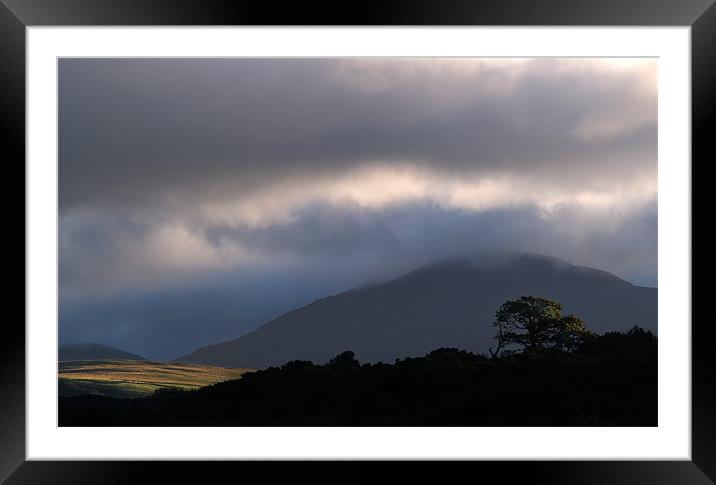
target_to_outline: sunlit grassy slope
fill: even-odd
[[[204,365],[122,360],[124,361],[68,361],[59,363],[59,395],[64,396],[71,396],[87,394],[102,395],[112,397],[142,397],[153,393],[157,390],[170,388],[192,390],[222,381],[236,379],[253,369],[226,368]]]

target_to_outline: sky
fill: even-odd
[[[204,345],[239,337],[273,317],[321,297],[361,285],[390,279],[429,263],[489,251],[529,251],[612,272],[636,285],[657,286],[657,59],[302,58],[104,59],[69,58],[59,60],[59,343],[92,341],[114,346],[155,359],[172,359]]]

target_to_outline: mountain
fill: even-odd
[[[77,343],[73,344],[61,345],[59,348],[59,361],[97,360],[147,360],[138,355],[123,351],[119,349],[104,345],[95,343]]]
[[[343,350],[353,350],[361,362],[392,362],[397,358],[422,355],[438,347],[456,347],[477,352],[486,352],[494,343],[494,313],[504,301],[526,295],[535,295],[557,300],[563,304],[564,311],[582,317],[591,330],[597,332],[625,330],[637,325],[657,333],[657,289],[636,286],[605,271],[572,265],[558,259],[532,254],[499,254],[433,264],[386,283],[352,290],[324,298],[280,316],[241,338],[200,348],[176,361],[234,367],[264,368],[297,359],[323,363]]]

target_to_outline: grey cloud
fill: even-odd
[[[195,237],[214,250],[232,246],[253,248],[258,262],[228,263],[203,272],[200,268],[185,274],[177,281],[181,284],[186,278],[196,282],[212,274],[236,270],[245,285],[262,272],[281,271],[319,271],[327,275],[344,271],[355,275],[354,284],[381,274],[395,274],[432,261],[484,251],[506,250],[540,252],[576,263],[605,269],[636,283],[656,285],[656,203],[652,202],[619,217],[609,213],[595,218],[588,210],[567,207],[545,217],[534,208],[504,209],[476,212],[469,212],[428,203],[405,204],[388,207],[378,212],[354,206],[337,207],[329,204],[317,203],[296,212],[291,223],[271,225],[263,228],[217,225],[195,228]],[[103,223],[89,221],[91,229],[80,228],[65,251],[61,245],[60,282],[65,288],[94,289],[102,282],[114,278],[130,264],[123,249],[134,244],[139,234],[147,234],[152,228],[121,230],[128,225],[110,221]],[[139,287],[146,285],[150,276],[147,267],[131,267],[140,277],[129,284]],[[157,283],[171,286],[175,278],[164,275]]]
[[[168,199],[194,201],[200,198],[234,197],[277,179],[339,172],[367,161],[407,161],[443,171],[469,171],[528,172],[548,178],[556,169],[573,183],[594,183],[599,173],[619,177],[654,168],[656,153],[656,95],[643,87],[648,71],[605,73],[604,66],[594,62],[578,64],[557,60],[533,60],[512,80],[488,62],[485,67],[465,73],[455,61],[436,70],[428,60],[359,61],[340,59],[62,59],[59,66],[60,128],[60,205],[62,212],[79,205],[157,205]],[[591,139],[574,135],[574,129],[590,119],[603,119],[604,124],[635,120],[612,136]],[[385,85],[376,89],[362,78],[377,72]]]
[[[583,210],[567,207],[546,218],[533,209],[502,209],[473,213],[460,210],[448,210],[433,204],[407,204],[388,208],[376,213],[358,208],[338,208],[327,205],[317,205],[303,210],[291,224],[277,225],[261,229],[251,229],[219,226],[206,229],[205,236],[211,242],[231,241],[252,247],[259,247],[272,254],[288,254],[298,258],[316,258],[349,261],[352,256],[363,262],[372,258],[380,267],[393,266],[396,272],[437,260],[487,251],[516,251],[539,252],[580,264],[598,267],[640,284],[656,285],[656,204],[651,202],[618,219],[611,215],[597,221]]]

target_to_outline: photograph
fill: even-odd
[[[658,427],[658,57],[57,57],[57,248],[58,268],[57,379],[59,427]]]

